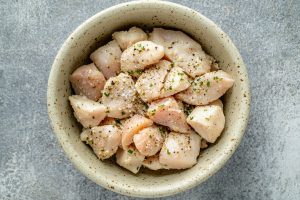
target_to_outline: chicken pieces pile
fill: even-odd
[[[219,99],[227,90],[233,86],[234,82],[230,75],[218,68],[213,58],[203,51],[200,44],[181,31],[168,30],[160,28],[154,28],[150,34],[146,34],[141,28],[133,27],[126,31],[112,33],[113,40],[98,49],[89,56],[93,63],[79,67],[70,76],[70,81],[76,94],[69,97],[70,103],[74,111],[74,115],[84,128],[80,136],[81,140],[90,145],[97,157],[102,160],[109,158],[115,154],[117,164],[136,174],[142,166],[152,170],[167,169],[184,169],[189,168],[196,164],[201,148],[206,148],[209,143],[214,143],[224,129],[225,119],[223,112],[223,104]]]

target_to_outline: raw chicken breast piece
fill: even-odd
[[[131,46],[124,51],[121,56],[121,71],[123,72],[127,72],[131,75],[133,76],[137,76],[148,66],[158,63],[160,59],[164,56],[164,50],[163,46],[159,45],[156,44],[150,41],[140,41]]]
[[[179,67],[173,67],[170,71],[166,77],[163,88],[161,92],[161,97],[166,97],[170,96],[187,89],[190,85],[190,81],[188,76],[184,73],[183,69]]]
[[[137,114],[133,116],[125,121],[123,125],[122,134],[122,148],[125,149],[133,142],[133,138],[135,134],[136,134],[141,130],[147,127],[149,127],[153,125],[153,121],[143,116]]]
[[[150,119],[154,121],[156,123],[165,126],[169,127],[171,130],[182,133],[191,133],[191,129],[187,123],[186,120],[186,116],[183,110],[183,109],[177,101],[172,97],[168,97],[166,98],[157,100],[151,103],[147,112]]]
[[[102,103],[107,106],[108,110],[107,116],[109,117],[118,118],[123,119],[121,118],[126,118],[131,114],[133,113],[135,108],[134,107],[133,103],[134,103],[136,97],[136,93],[133,79],[128,75],[124,73],[120,73],[118,76],[108,79],[103,90]]]
[[[124,50],[128,48],[130,46],[136,43],[137,42],[147,40],[147,34],[141,29],[136,27],[132,27],[127,31],[122,31],[116,32],[112,34],[113,39],[115,39],[118,43],[122,50]]]
[[[184,169],[189,168],[196,164],[197,162],[197,158],[200,152],[201,137],[195,133],[186,134],[182,134],[174,132],[170,132],[165,139],[162,149],[159,156],[159,161],[165,168],[170,169]]]
[[[80,137],[82,141],[84,141],[91,146],[93,150],[99,159],[103,160],[108,158],[110,157],[117,152],[118,147],[121,142],[121,133],[120,129],[116,126],[112,125],[105,125],[103,126],[97,126],[90,129],[88,129],[82,132]]]
[[[106,117],[99,125],[99,126],[108,125],[113,125],[118,127],[118,128],[122,130],[123,128],[124,122],[125,124],[126,119],[121,119]],[[119,146],[121,149],[122,147],[121,142],[120,141]]]
[[[143,162],[143,166],[149,169],[154,170],[165,169],[165,168],[159,161],[159,154],[156,154],[156,155],[148,157],[147,156]]]
[[[119,148],[116,154],[116,161],[119,165],[136,174],[139,170],[145,158],[145,156],[139,153],[137,149],[133,146],[130,146],[128,149],[124,150]]]
[[[90,99],[94,101],[98,101],[101,96],[101,91],[104,87],[104,85],[106,81],[104,76],[103,75],[96,67],[93,63],[92,63],[88,65],[84,65],[78,68],[70,75],[69,79],[75,92],[75,94],[80,95],[84,95]]]
[[[214,143],[221,133],[224,128],[225,122],[225,117],[223,111],[222,106],[219,102],[215,101],[214,103],[204,106],[197,106],[188,117],[187,119],[187,123],[191,125],[196,132],[207,141],[211,143]]]
[[[165,52],[165,56],[173,62],[175,66],[181,67],[186,73],[193,77],[201,75],[210,71],[211,66],[212,62],[212,58],[205,53],[202,49],[200,44],[195,41],[187,35],[181,31],[167,30],[160,28],[154,28],[152,33],[150,35],[149,40],[161,45],[164,46]]]
[[[229,74],[221,70],[216,71],[207,73],[202,76],[198,77],[195,78],[190,87],[186,90],[179,93],[175,95],[176,98],[185,102],[189,104],[196,105],[206,105],[214,101],[224,95],[227,90],[233,86],[234,81]]]
[[[87,128],[91,127],[96,126],[106,117],[106,113],[107,109],[106,106],[103,105],[97,102],[95,102],[91,100],[84,96],[74,95],[69,97],[69,100],[72,107],[74,111],[74,115],[79,122],[83,125],[83,127]]]
[[[152,126],[143,129],[133,136],[133,141],[138,151],[143,155],[148,156],[152,156],[156,154],[161,148],[164,140],[163,136],[160,130],[157,126]]]
[[[162,60],[157,64],[149,69],[145,70],[145,72],[141,74],[141,75],[136,82],[135,87],[140,97],[143,101],[148,102],[159,98],[161,94],[161,91],[163,87],[165,78],[170,70],[171,68],[171,63],[165,60]]]
[[[90,58],[95,64],[102,72],[107,79],[116,76],[120,71],[120,60],[122,52],[120,48],[115,40],[114,40],[99,48],[94,52],[90,55]]]

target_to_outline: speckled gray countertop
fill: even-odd
[[[168,198],[181,199],[296,199],[300,199],[300,1],[266,0],[242,1],[228,0],[200,1],[176,0],[202,13],[214,21],[229,35],[240,51],[249,71],[252,93],[252,103],[250,120],[244,139],[233,157],[217,174],[201,185],[185,192]],[[123,1],[68,0],[64,1],[42,1],[24,0],[0,1],[0,156],[0,199],[60,199],[74,200],[85,199],[130,199],[102,188],[86,178],[73,167],[58,144],[49,124],[46,102],[46,92],[48,75],[55,56],[63,42],[72,31],[85,20],[99,11]]]

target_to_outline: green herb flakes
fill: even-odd
[[[145,47],[140,44],[138,44],[134,46],[134,50],[139,52],[140,53],[145,50]]]
[[[145,109],[147,110],[149,107],[147,103],[145,103],[143,104]]]
[[[154,109],[150,111],[150,115],[154,116],[156,113],[156,109]]]
[[[207,81],[207,87],[210,87],[211,84],[210,81]]]
[[[134,153],[133,152],[133,150],[129,149],[127,152],[130,154]]]
[[[168,148],[167,150],[167,154],[170,155],[171,153]]]
[[[161,108],[164,108],[165,106],[166,105],[162,104],[157,107]]]
[[[115,119],[116,124],[118,125],[122,125],[121,120],[119,119]]]

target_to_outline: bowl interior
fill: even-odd
[[[77,168],[90,179],[104,187],[123,194],[143,197],[164,196],[177,193],[192,187],[200,183],[216,172],[230,157],[241,140],[248,118],[250,96],[246,69],[238,52],[227,35],[212,22],[200,14],[188,8],[169,2],[140,1],[117,5],[97,14],[85,22],[73,32],[63,45],[56,58],[51,71],[48,84],[48,109],[52,125],[60,143],[68,156]],[[198,163],[190,169],[170,173],[150,172],[145,170],[135,175],[119,167],[110,161],[102,162],[93,154],[92,150],[79,139],[81,127],[74,118],[67,97],[72,94],[68,77],[76,68],[85,63],[89,62],[89,54],[98,47],[111,39],[111,35],[114,31],[126,28],[134,25],[139,26],[143,28],[160,27],[169,27],[182,30],[190,35],[202,45],[206,52],[218,60],[220,67],[234,77],[235,81],[233,88],[228,91],[224,98],[224,110],[226,118],[226,126],[219,141],[209,148],[201,152]]]

